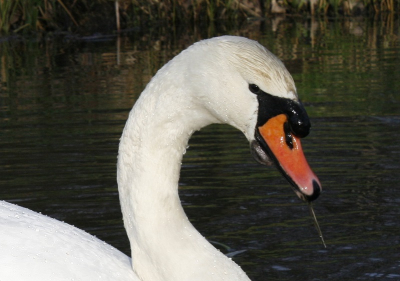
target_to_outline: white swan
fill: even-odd
[[[162,68],[149,83],[130,113],[120,141],[117,178],[125,227],[131,244],[132,260],[121,252],[79,229],[10,203],[0,201],[0,280],[127,280],[160,281],[249,280],[241,268],[213,247],[191,224],[185,214],[178,196],[178,182],[182,156],[192,133],[211,123],[227,123],[241,130],[250,142],[253,156],[262,164],[274,162],[291,184],[299,197],[305,200],[314,200],[321,190],[319,182],[310,169],[302,153],[299,138],[308,134],[310,125],[306,112],[298,99],[293,79],[280,60],[255,41],[240,37],[224,36],[199,42],[182,52]]]

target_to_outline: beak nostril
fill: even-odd
[[[290,126],[288,122],[285,122],[283,126],[284,127],[285,139],[286,143],[290,149],[293,149],[293,137],[292,135]]]

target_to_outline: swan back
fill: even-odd
[[[81,230],[70,225],[42,215],[22,207],[2,201],[0,201],[0,227],[1,231],[0,280],[40,280],[44,281],[63,280],[122,280],[139,281],[132,269],[130,259],[125,255],[113,247]]]

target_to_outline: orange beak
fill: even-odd
[[[286,114],[281,114],[269,119],[264,125],[258,127],[259,133],[267,146],[266,151],[268,155],[275,163],[278,168],[293,186],[294,190],[298,197],[306,201],[311,201],[317,198],[321,190],[321,185],[317,177],[311,169],[304,155],[301,145],[300,139],[291,133]]]

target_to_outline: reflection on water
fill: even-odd
[[[313,126],[311,134],[303,142],[309,161],[323,184],[324,192],[314,206],[328,249],[322,248],[306,205],[298,200],[288,185],[275,169],[260,166],[251,159],[247,142],[241,133],[225,126],[214,125],[194,134],[184,160],[181,181],[181,199],[190,219],[207,238],[222,244],[221,250],[226,252],[245,251],[233,257],[254,280],[265,280],[265,275],[274,280],[400,280],[399,222],[400,212],[399,164],[400,146],[397,141],[400,137],[400,59],[399,22],[389,17],[382,21],[364,20],[336,20],[296,22],[290,19],[276,19],[270,22],[248,22],[240,29],[229,30],[220,25],[193,32],[191,37],[177,32],[171,36],[154,32],[144,36],[137,33],[121,37],[89,38],[55,38],[49,41],[19,40],[1,41],[0,142],[0,198],[25,206],[82,228],[129,254],[129,246],[122,224],[115,178],[115,168],[118,140],[131,106],[152,75],[167,61],[188,45],[202,38],[223,34],[244,35],[258,40],[283,59],[296,81],[299,93],[312,118]]]

